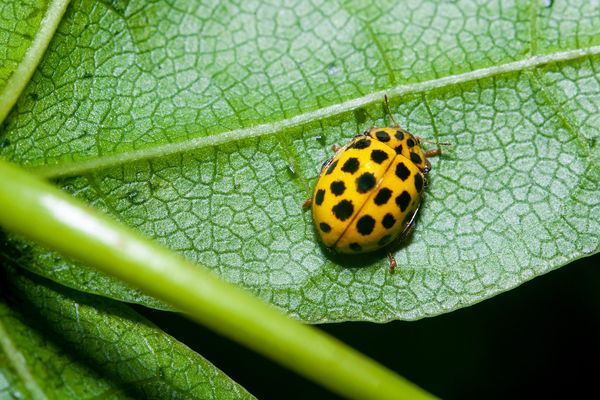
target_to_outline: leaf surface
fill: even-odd
[[[48,4],[46,1],[35,1],[9,1],[0,3],[0,60],[2,60],[0,67],[0,90],[2,90],[8,80],[17,68],[33,40]]]
[[[439,314],[472,304],[598,250],[600,221],[597,135],[600,121],[600,6],[586,0],[544,7],[536,2],[404,2],[391,2],[372,6],[351,2],[281,6],[246,1],[241,5],[225,2],[156,3],[75,1],[67,13],[42,63],[0,134],[7,142],[0,154],[55,179],[62,187],[224,277],[245,287],[299,319],[310,322],[410,319]],[[413,237],[394,252],[400,268],[390,276],[385,255],[377,253],[352,260],[331,256],[318,245],[309,213],[303,213],[300,206],[310,194],[322,162],[329,157],[331,144],[341,144],[370,126],[389,125],[380,101],[388,92],[397,122],[416,134],[452,144],[439,159],[432,159],[433,169]],[[104,276],[10,237],[6,239],[4,254],[37,273],[77,289],[156,307],[165,306]]]
[[[7,282],[10,287],[10,297],[18,300],[10,307],[4,302],[0,303],[0,383],[0,397],[4,394],[16,397],[34,398],[89,399],[95,398],[202,399],[253,399],[251,395],[206,360],[156,327],[125,305],[95,296],[82,294],[30,275],[9,270]]]

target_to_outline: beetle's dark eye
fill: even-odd
[[[424,173],[426,174],[430,171],[432,167],[431,164],[427,158],[425,161],[425,166],[423,170]],[[425,180],[425,186],[427,186],[427,180]]]

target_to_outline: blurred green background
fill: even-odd
[[[515,289],[470,307],[436,317],[411,322],[397,321],[386,324],[359,322],[319,325],[320,328],[368,355],[440,397],[450,399],[554,398],[575,394],[574,390],[597,394],[597,356],[600,352],[600,254],[577,261],[557,270],[528,282]],[[257,355],[175,314],[138,307],[135,308],[165,330],[203,355],[260,399],[338,399],[335,395]]]

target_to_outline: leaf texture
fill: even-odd
[[[156,327],[125,305],[95,296],[81,294],[39,278],[9,270],[7,279],[10,297],[16,300],[10,309],[6,303],[0,303],[0,383],[0,398],[4,395],[20,398],[90,399],[94,398],[201,399],[254,399],[251,395],[203,358]]]
[[[9,1],[0,3],[0,61],[0,90],[2,90],[8,80],[17,68],[25,53],[31,44],[48,5],[46,1],[32,1]]]
[[[251,291],[297,318],[309,322],[414,319],[451,311],[494,295],[578,258],[598,252],[600,223],[597,129],[600,121],[600,7],[597,2],[581,1],[544,7],[539,2],[389,2],[370,6],[360,2],[278,4],[213,2],[73,2],[39,68],[0,134],[7,142],[0,154],[55,180],[68,191]],[[386,255],[377,253],[349,260],[328,254],[318,243],[309,214],[299,207],[310,194],[322,162],[330,156],[330,145],[343,143],[370,126],[390,125],[381,104],[384,92],[389,94],[396,119],[414,134],[452,144],[439,159],[432,159],[433,169],[413,237],[394,251],[399,267],[394,276],[388,273]],[[156,307],[166,307],[153,299],[44,250],[10,237],[5,239],[4,254],[37,273],[77,289]]]

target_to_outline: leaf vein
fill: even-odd
[[[3,122],[26,86],[38,65],[68,5],[70,0],[57,0],[52,1],[40,23],[40,28],[33,41],[27,50],[21,61],[8,80],[4,88],[0,93],[0,123]]]
[[[150,159],[184,153],[207,147],[212,147],[230,142],[259,137],[291,129],[307,123],[325,119],[381,101],[386,93],[390,98],[422,93],[441,88],[470,82],[519,71],[528,70],[547,64],[570,61],[600,54],[600,44],[589,48],[569,50],[542,55],[531,56],[517,61],[474,70],[468,72],[420,82],[403,84],[384,90],[377,91],[366,95],[304,113],[282,120],[229,131],[209,136],[197,137],[178,142],[163,144],[122,153],[104,156],[93,159],[49,166],[30,167],[34,173],[47,178],[54,178],[79,175],[96,170],[109,168],[124,164]]]
[[[539,88],[540,92],[546,103],[550,107],[566,130],[570,133],[573,138],[579,142],[581,149],[585,152],[585,156],[589,155],[588,138],[582,135],[577,128],[577,123],[572,120],[572,119],[556,101],[556,95],[552,89],[544,81],[539,70],[535,69],[531,74],[531,78],[535,86]]]
[[[529,54],[533,55],[537,54],[538,50],[538,13],[539,4],[538,0],[531,0],[529,9],[530,15],[530,45]]]
[[[397,81],[395,75],[394,71],[391,65],[389,58],[386,53],[379,39],[378,35],[376,35],[371,26],[371,25],[364,21],[363,26],[368,34],[370,39],[372,40],[381,56],[383,62],[387,71],[389,81],[391,85],[395,85]]]

